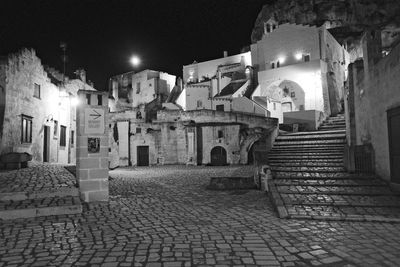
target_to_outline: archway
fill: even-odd
[[[282,105],[283,112],[296,111],[305,110],[305,93],[303,88],[297,83],[293,81],[289,80],[278,80],[269,84],[266,89],[262,94],[262,96],[266,96],[281,101]]]
[[[227,164],[227,154],[226,150],[223,147],[219,146],[215,146],[211,151],[211,165],[218,166],[228,165]]]

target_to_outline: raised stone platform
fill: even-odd
[[[0,220],[5,220],[23,218],[28,218],[42,216],[82,213],[82,207],[79,196],[79,190],[74,176],[60,165],[44,164],[40,163],[30,162],[28,168],[17,170],[0,172]]]

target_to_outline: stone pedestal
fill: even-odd
[[[108,172],[108,158],[109,154],[108,129],[108,94],[104,92],[80,90],[78,91],[79,105],[77,109],[77,139],[76,156],[77,180],[78,178],[81,197],[85,202],[108,201],[109,197]]]

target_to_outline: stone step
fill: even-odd
[[[356,186],[354,187],[361,186],[387,186],[386,183],[379,179],[353,178],[355,179],[315,179],[311,178],[307,179],[288,179],[283,178],[279,179],[273,179],[276,186],[314,186],[349,186],[347,187]]]
[[[349,195],[339,194],[335,195],[331,194],[289,194],[281,193],[282,199],[286,205],[302,205],[323,206],[332,205],[337,206],[372,207],[400,207],[400,197],[395,195],[386,194],[378,195]]]
[[[312,135],[294,135],[296,136],[290,135],[282,135],[278,136],[275,140],[275,142],[290,141],[297,141],[320,140],[337,140],[344,139],[347,137],[343,134],[338,134],[320,135],[314,134]]]
[[[329,160],[333,159],[338,160],[343,160],[343,153],[339,153],[331,154],[333,153],[328,153],[324,155],[320,153],[311,153],[310,155],[306,155],[289,153],[282,153],[278,152],[280,153],[269,153],[269,157],[268,157],[270,161],[273,160],[277,161],[280,160],[294,160],[311,161],[320,159],[321,160]]]
[[[30,218],[35,217],[56,215],[77,214],[82,213],[82,205],[79,197],[75,196],[68,196],[64,197],[56,197],[44,198],[28,199],[17,201],[12,201],[12,200],[0,202],[0,219],[5,220],[17,219],[22,218]]]
[[[275,158],[272,158],[268,160],[270,164],[275,163],[290,163],[299,164],[318,163],[338,163],[343,164],[343,159],[341,158],[321,159],[319,158],[312,159],[308,159],[288,158],[279,159]]]
[[[305,173],[313,172],[324,173],[328,172],[331,173],[331,172],[335,173],[340,172],[344,172],[346,171],[344,167],[276,167],[278,166],[271,168],[272,172],[307,172]]]
[[[330,206],[316,205],[293,205],[287,208],[287,214],[286,218],[299,219],[329,220],[356,221],[385,222],[400,223],[400,207],[367,207],[337,206],[328,205]]]
[[[279,171],[277,172],[273,172],[273,178],[276,179],[323,179],[321,180],[328,179],[354,179],[355,177],[356,176],[345,172],[301,172],[303,171],[297,172],[291,172]]]
[[[290,146],[286,145],[288,146],[274,146],[271,150],[270,152],[283,152],[287,151],[288,152],[292,151],[297,152],[334,152],[334,151],[343,153],[344,149],[344,145],[308,145],[300,146],[298,145],[294,146]]]
[[[285,148],[287,149],[281,148],[273,148],[268,154],[268,155],[275,154],[279,154],[298,155],[302,154],[306,155],[310,155],[314,154],[319,155],[334,155],[343,154],[344,149],[338,148],[334,148],[328,149],[330,148],[320,149],[317,148],[313,150],[306,148],[302,149],[298,147],[297,148],[293,147],[294,148]]]
[[[345,125],[320,125],[318,129],[319,131],[324,130],[330,130],[328,131],[334,130],[345,129]]]
[[[285,145],[292,146],[296,145],[300,146],[307,145],[313,146],[320,145],[330,145],[345,144],[346,142],[347,141],[343,138],[341,139],[330,139],[324,140],[326,139],[310,140],[300,140],[302,139],[294,140],[285,140],[279,139],[274,142],[273,147],[278,146],[287,146]]]
[[[383,186],[346,186],[324,185],[281,185],[277,187],[279,193],[287,195],[287,194],[302,195],[311,195],[316,199],[322,199],[324,202],[324,197],[327,195],[334,195],[332,196],[341,195],[351,195],[370,196],[391,195],[400,196],[400,194],[394,192],[387,186],[381,185]]]
[[[23,192],[24,191],[18,192],[0,192],[0,201],[9,201],[7,200],[19,201],[28,199],[45,198],[59,197],[74,196],[79,196],[79,189],[76,187],[55,187],[57,188],[51,187],[47,188],[41,188],[40,190]]]
[[[338,162],[340,163],[334,162],[288,162],[284,161],[276,162],[271,162],[270,160],[269,164],[272,168],[279,167],[343,167],[343,162]]]
[[[324,135],[339,134],[344,134],[347,132],[343,129],[341,130],[323,131],[324,132],[318,131],[303,132],[287,133],[283,133],[278,136],[302,136],[315,135],[319,135],[323,137]]]

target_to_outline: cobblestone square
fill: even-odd
[[[400,224],[372,222],[355,222],[296,220],[279,219],[274,211],[267,195],[260,191],[254,190],[218,191],[206,189],[211,176],[246,176],[251,174],[251,166],[208,167],[184,166],[154,167],[122,168],[110,172],[110,191],[111,199],[109,203],[85,205],[82,214],[45,217],[0,221],[0,266],[398,266],[400,241]],[[70,175],[60,167],[37,168],[42,172],[48,170],[53,175]],[[0,177],[8,174],[1,172]]]

